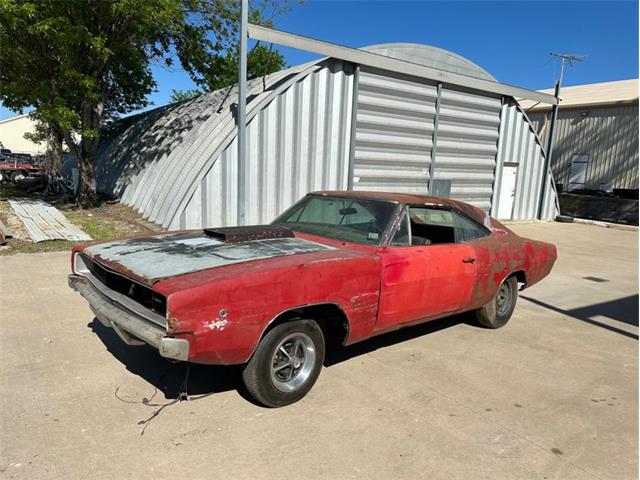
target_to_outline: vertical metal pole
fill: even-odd
[[[237,225],[244,225],[246,218],[245,212],[246,202],[246,108],[247,72],[247,51],[248,29],[248,0],[241,0],[240,23],[239,69],[237,118],[238,132],[238,157],[237,172],[238,176],[237,195]]]
[[[548,133],[547,151],[543,168],[540,197],[539,201],[537,218],[541,220],[543,216],[544,204],[546,193],[547,175],[553,154],[555,130],[560,100],[560,94],[562,74],[562,69],[561,71],[561,75],[555,87],[555,95],[557,102],[552,109],[552,115]]]
[[[433,180],[437,151],[438,135],[440,111],[442,98],[442,91],[443,85],[440,81],[437,85],[437,95],[435,107],[434,128],[432,136],[432,146],[429,170],[428,191],[429,195],[433,195]]]
[[[353,77],[352,102],[350,134],[349,161],[348,169],[347,190],[354,190],[355,157],[355,148],[357,128],[357,115],[358,111],[357,107],[359,90],[360,65],[355,65],[354,73]]]

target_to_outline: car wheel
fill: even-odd
[[[0,171],[0,183],[3,183],[6,179],[6,174],[4,172]]]
[[[27,177],[27,173],[26,175],[25,172],[19,171],[17,171],[13,173],[11,177],[12,182],[16,183],[21,180]]]
[[[276,326],[263,337],[250,361],[246,365],[243,372],[243,378],[246,389],[255,400],[267,407],[279,407],[291,404],[303,398],[311,389],[319,376],[324,359],[325,349],[323,332],[314,320],[296,320]]]
[[[475,311],[476,317],[480,324],[485,327],[495,329],[504,326],[508,321],[512,315],[515,308],[518,294],[517,284],[517,280],[513,275],[502,282],[494,299],[479,309]]]

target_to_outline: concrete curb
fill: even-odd
[[[631,231],[638,231],[638,226],[629,225],[612,223],[601,221],[586,219],[577,218],[573,218],[573,223],[601,226],[602,227],[622,230]]]

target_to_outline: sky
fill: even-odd
[[[276,28],[333,43],[354,47],[393,42],[409,42],[433,45],[459,54],[481,66],[501,82],[531,89],[551,88],[558,76],[560,66],[549,57],[551,52],[585,55],[584,61],[566,68],[564,86],[634,78],[638,78],[638,1],[506,1],[498,2],[476,1],[377,1],[307,0],[302,4],[295,3],[291,12],[277,21]],[[151,109],[168,103],[172,90],[195,88],[188,76],[179,69],[170,71],[155,65],[153,71],[158,90],[149,96]],[[281,48],[288,65],[296,65],[319,57],[311,53]],[[0,120],[16,114],[0,106]]]

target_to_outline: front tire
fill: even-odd
[[[268,332],[262,339],[252,357],[245,367],[243,373],[244,385],[251,396],[262,405],[269,407],[279,407],[291,404],[303,398],[311,389],[319,376],[324,359],[325,347],[323,332],[314,320],[295,320],[278,325]]]
[[[495,329],[503,326],[508,322],[512,315],[515,308],[518,294],[517,284],[517,280],[513,275],[504,281],[499,288],[494,299],[479,309],[475,311],[476,317],[479,323],[487,328]]]
[[[23,171],[15,171],[11,176],[11,181],[16,184],[21,180],[27,177],[29,175]]]

